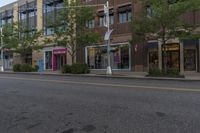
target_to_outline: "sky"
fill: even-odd
[[[0,0],[0,7],[4,6],[5,5],[13,2],[17,0]]]

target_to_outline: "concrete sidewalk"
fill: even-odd
[[[123,71],[113,71],[113,75],[111,76],[104,74],[107,72],[104,70],[94,70],[96,71],[91,71],[91,73],[87,74],[63,74],[59,71],[43,71],[42,73],[34,72],[16,72],[10,71],[0,72],[0,74],[23,74],[40,75],[47,75],[64,76],[72,76],[89,77],[97,77],[114,78],[118,78],[135,79],[147,79],[164,80],[172,80],[189,81],[200,81],[200,73],[194,72],[185,72],[185,78],[181,78],[165,77],[147,77],[145,76],[149,73],[145,72],[141,72]]]

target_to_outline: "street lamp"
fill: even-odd
[[[1,25],[0,30],[1,34],[0,32],[1,40],[1,48],[0,46],[1,52],[1,62],[0,71],[3,72],[4,72],[4,66],[3,53],[3,29]]]
[[[110,36],[113,30],[110,30],[110,24],[109,9],[109,3],[107,0],[106,5],[104,5],[104,7],[105,21],[104,26],[107,27],[107,33],[106,31],[104,39],[107,43],[107,54],[108,64],[106,74],[108,75],[112,75],[111,61],[110,56]]]

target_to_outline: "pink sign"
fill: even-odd
[[[67,49],[65,48],[61,48],[59,49],[55,49],[53,50],[53,54],[66,54],[67,53]]]
[[[65,54],[67,54],[67,48],[60,48],[58,49],[53,49],[53,71],[57,70],[56,69],[57,64],[55,63],[57,63],[56,56],[57,55],[62,54],[60,55]]]

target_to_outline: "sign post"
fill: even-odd
[[[112,75],[111,61],[110,56],[110,36],[113,31],[114,30],[110,30],[110,24],[109,9],[109,3],[107,0],[106,5],[104,5],[104,9],[105,19],[104,26],[107,27],[107,33],[106,31],[104,39],[107,43],[107,54],[108,64],[106,74],[108,75]]]
[[[1,48],[0,46],[1,52],[1,62],[0,71],[3,72],[4,72],[4,61],[3,57],[4,59],[3,52],[3,30],[1,26],[0,29],[1,35],[0,33],[1,41]]]

